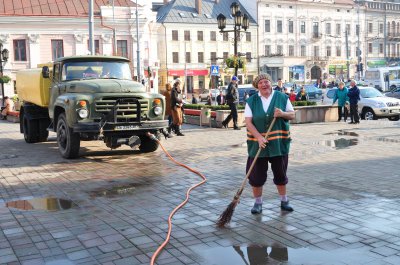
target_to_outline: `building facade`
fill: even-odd
[[[353,0],[320,0],[316,1],[304,0],[291,1],[283,0],[258,0],[258,11],[260,71],[271,75],[275,82],[279,77],[288,82],[307,83],[320,79],[327,81],[342,80],[356,76],[357,55],[359,50],[364,50],[364,43],[362,37],[364,33],[365,17],[354,8]]]
[[[164,4],[158,11],[157,20],[159,24],[158,37],[158,55],[160,62],[160,72],[159,85],[162,86],[176,78],[186,79],[185,85],[186,93],[200,93],[205,89],[216,87],[215,79],[210,76],[210,66],[219,66],[219,74],[224,84],[228,84],[235,70],[226,66],[225,60],[234,54],[233,32],[225,33],[220,33],[218,28],[217,17],[221,12],[227,19],[226,30],[233,29],[233,20],[230,14],[230,6],[235,0],[198,0],[192,1],[176,0],[169,2],[164,0]],[[258,72],[257,53],[257,27],[255,18],[250,17],[250,26],[247,32],[241,32],[238,44],[238,51],[247,62],[245,68],[239,68],[238,75],[241,83],[250,83]],[[240,12],[248,14],[244,6],[240,5]]]
[[[64,1],[56,1],[52,3],[29,0],[23,9],[16,4],[9,5],[0,3],[0,41],[6,49],[10,50],[10,57],[4,68],[4,75],[10,76],[13,81],[5,85],[5,95],[13,95],[16,90],[16,85],[15,75],[18,70],[37,67],[38,64],[50,62],[59,57],[77,55],[89,54],[88,15],[88,1],[74,1],[67,5]],[[115,1],[115,7],[109,5],[109,1],[103,0],[94,0],[94,54],[110,55],[114,54],[129,58],[132,62],[133,75],[136,76],[137,44],[138,40],[141,48],[140,61],[141,67],[140,71],[142,79],[150,68],[152,79],[157,77],[157,45],[152,32],[156,14],[151,11],[151,5],[138,6],[139,20],[139,41],[136,32],[136,10],[135,5],[132,1],[126,0]],[[9,0],[15,2],[21,2],[18,0]]]

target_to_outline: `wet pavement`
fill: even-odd
[[[193,191],[189,203],[174,216],[171,241],[157,260],[157,264],[233,264],[400,264],[400,122],[377,120],[354,125],[334,122],[291,126],[293,140],[290,154],[288,195],[295,212],[281,213],[276,189],[269,178],[264,189],[263,214],[256,216],[249,214],[253,203],[248,185],[236,209],[230,227],[218,229],[214,223],[229,203],[244,177],[246,159],[245,130],[238,131],[184,126],[185,137],[175,137],[162,142],[175,159],[201,171],[208,179],[207,183]],[[125,147],[110,152],[101,142],[82,142],[81,158],[73,160],[62,159],[58,153],[55,135],[51,134],[48,142],[28,145],[18,131],[18,125],[0,120],[0,238],[0,264],[40,264],[55,265],[88,264],[149,264],[151,256],[165,238],[167,227],[166,220],[171,210],[183,200],[187,188],[200,181],[199,177],[172,163],[161,150],[145,155]]]

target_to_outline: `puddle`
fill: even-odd
[[[5,203],[6,207],[11,208],[13,208],[23,210],[37,210],[54,211],[65,210],[78,207],[77,204],[74,203],[70,200],[55,198],[32,198],[34,199],[20,200],[13,201],[7,202]]]
[[[327,265],[330,264],[365,264],[377,260],[377,258],[368,255],[366,251],[363,252],[355,250],[343,249],[337,249],[328,251],[316,249],[300,248],[296,249],[278,245],[267,246],[257,245],[250,245],[248,246],[215,247],[211,249],[206,248],[201,251],[195,251],[201,258],[200,264],[215,265],[224,265],[228,264],[237,265],[253,265],[276,264],[308,264],[306,265],[321,264]]]
[[[135,192],[136,188],[143,185],[144,184],[134,183],[129,183],[129,184],[113,186],[108,188],[104,188],[96,189],[90,192],[89,193],[90,197],[113,197],[119,195],[129,195]]]
[[[343,136],[352,136],[357,137],[360,135],[356,133],[355,132],[342,130],[339,130],[335,132],[327,133],[326,133],[322,135],[326,135]]]
[[[352,139],[338,138],[340,139],[332,140],[326,140],[318,142],[317,144],[330,147],[337,149],[343,149],[352,146],[358,145],[358,139]]]

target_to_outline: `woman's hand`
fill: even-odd
[[[275,118],[278,118],[283,116],[283,111],[281,109],[277,108],[275,108],[274,115]]]
[[[257,137],[257,140],[259,144],[259,148],[265,149],[264,148],[266,147],[266,143],[268,143],[268,141],[261,135]]]

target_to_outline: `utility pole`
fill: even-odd
[[[387,44],[387,26],[386,24],[387,16],[386,12],[387,8],[387,3],[385,2],[383,3],[384,7],[384,54],[385,64],[387,64],[387,46],[386,48]]]
[[[360,68],[361,64],[361,58],[360,41],[360,33],[361,29],[360,24],[360,3],[361,2],[357,1],[357,25],[358,29],[357,36],[357,54],[356,52],[357,58],[358,69],[357,67],[358,71],[359,70],[357,74],[358,80],[361,80],[361,77],[362,73]]]
[[[117,53],[117,43],[116,36],[115,15],[114,16],[115,12],[115,8],[114,3],[115,0],[112,0],[112,5],[113,21],[113,55],[116,55]]]
[[[94,21],[93,10],[93,0],[89,0],[89,50],[91,55],[94,55],[94,26],[93,19]]]
[[[348,39],[348,32],[346,28],[345,32],[345,36],[346,50],[347,66],[347,80],[350,80],[350,60],[349,56]]]
[[[136,29],[137,37],[136,35],[137,41],[137,81],[140,82],[141,82],[140,73],[140,53],[139,36],[139,27],[138,10],[138,1],[136,0]]]

